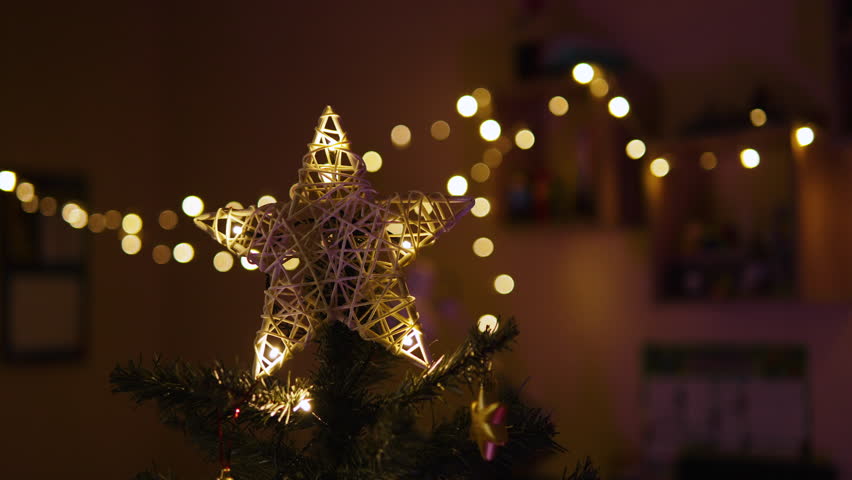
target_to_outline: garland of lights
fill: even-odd
[[[143,226],[142,218],[136,212],[123,215],[116,210],[90,214],[77,203],[69,202],[62,205],[61,216],[68,224],[77,229],[87,228],[95,234],[107,230],[120,230],[122,250],[130,256],[141,252],[142,244],[139,234]],[[514,145],[523,150],[531,149],[535,143],[535,135],[529,128],[522,128],[514,133],[513,142],[504,136],[500,125],[496,120],[488,118],[481,122],[478,129],[481,138],[493,145],[484,150],[482,159],[471,167],[470,176],[475,182],[484,183],[491,177],[491,171],[502,163],[502,158]],[[19,182],[15,171],[0,171],[0,191],[15,192],[25,212],[54,216],[58,210],[57,200],[49,196],[39,197],[33,184],[29,182]],[[599,66],[580,62],[571,70],[572,77],[579,85],[587,85],[591,94],[597,98],[605,98],[610,92],[604,71]],[[456,110],[464,119],[473,117],[491,105],[491,94],[486,88],[477,88],[469,95],[464,95],[456,101]],[[172,258],[179,263],[188,263],[194,259],[195,251],[191,244],[183,242],[171,248],[161,243],[152,248],[152,259],[159,264],[168,263]],[[622,119],[628,116],[631,110],[629,100],[623,96],[613,96],[607,102],[608,111],[614,118]],[[407,148],[413,138],[409,127],[401,124],[393,127],[390,134],[392,144],[399,149]],[[664,177],[671,171],[671,163],[663,155],[648,161],[649,172],[656,178]],[[182,211],[189,217],[197,217],[204,209],[204,203],[198,196],[190,195],[182,200]],[[637,137],[626,143],[625,152],[630,159],[641,160],[648,151],[645,142]],[[808,146],[815,140],[815,132],[811,126],[803,125],[794,129],[792,136],[800,147]],[[447,191],[454,196],[464,195],[468,189],[468,181],[463,175],[454,175],[447,181]],[[220,251],[213,256],[213,267],[221,273],[233,269],[234,258],[228,251]],[[494,252],[494,242],[486,236],[475,239],[472,246],[475,256],[489,257]],[[570,108],[567,100],[561,96],[554,96],[548,102],[548,110],[557,117],[565,116]],[[760,154],[754,148],[745,148],[738,154],[744,168],[756,168],[760,162]],[[511,293],[514,288],[514,280],[509,274],[500,274],[494,278],[494,290],[501,294]],[[382,157],[378,152],[368,151],[362,156],[367,172],[376,172],[382,167]],[[158,224],[165,230],[173,230],[178,222],[178,214],[172,210],[163,210],[158,217]],[[450,136],[450,126],[446,121],[440,120],[433,123],[430,128],[431,136],[439,142]],[[476,197],[471,213],[477,217],[485,217],[490,213],[491,205],[488,198]],[[766,112],[757,107],[749,112],[750,122],[756,127],[762,127],[767,121]],[[714,152],[705,152],[698,158],[703,168],[711,170],[718,164]],[[496,316],[487,313],[479,318],[480,329],[496,326]],[[264,195],[256,201],[257,208],[277,202],[276,197]],[[241,264],[247,271],[258,268],[241,257]],[[226,207],[239,209],[244,207],[238,202],[230,202]]]

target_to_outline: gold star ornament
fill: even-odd
[[[490,462],[496,455],[497,446],[505,445],[508,439],[507,429],[504,424],[506,412],[506,407],[497,402],[489,404],[485,403],[484,391],[481,386],[477,400],[471,403],[471,437],[478,444],[482,458]]]
[[[290,189],[290,200],[246,209],[223,208],[197,217],[195,223],[236,255],[243,256],[268,276],[268,287],[265,291],[261,327],[255,339],[254,377],[272,374],[295,352],[304,348],[318,326],[325,321],[340,321],[359,333],[364,340],[378,342],[395,354],[407,357],[422,367],[430,366],[430,358],[422,336],[414,299],[409,293],[402,269],[412,262],[420,249],[434,243],[439,235],[449,230],[473,205],[473,199],[415,192],[379,198],[365,177],[366,169],[363,160],[350,150],[350,142],[341,126],[339,117],[329,106],[320,117],[295,185]]]

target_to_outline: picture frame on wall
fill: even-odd
[[[78,178],[19,175],[18,183],[30,182],[40,189],[31,195],[4,195],[0,201],[0,290],[2,325],[0,343],[4,361],[18,363],[75,361],[83,357],[86,351],[88,280],[87,260],[88,254],[86,231],[74,228],[63,220],[62,206],[70,202],[82,205],[86,196],[85,182]]]

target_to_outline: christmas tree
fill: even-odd
[[[210,460],[221,464],[220,479],[432,479],[525,477],[530,463],[544,455],[564,451],[554,440],[556,429],[544,411],[524,405],[515,391],[495,392],[491,356],[509,349],[519,330],[513,319],[483,329],[473,328],[464,342],[452,353],[433,361],[422,336],[413,297],[409,293],[401,270],[470,209],[471,199],[414,192],[379,199],[367,180],[362,160],[352,152],[337,115],[328,107],[322,114],[289,201],[237,210],[225,208],[198,217],[195,223],[232,252],[245,257],[268,276],[261,327],[256,338],[253,370],[219,364],[207,367],[155,358],[150,368],[136,361],[115,368],[110,378],[115,391],[130,393],[137,402],[155,401],[164,424],[182,429]],[[282,379],[274,373],[310,342],[316,343],[315,367],[307,377]],[[598,478],[588,460],[564,478]],[[403,357],[421,367],[415,372],[401,371]],[[151,470],[138,478],[170,478]]]

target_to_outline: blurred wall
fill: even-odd
[[[8,6],[3,17],[0,140],[1,167],[84,174],[90,182],[92,210],[121,209],[154,213],[177,204],[186,194],[198,194],[213,208],[235,199],[248,204],[265,192],[285,197],[321,109],[329,103],[340,113],[357,151],[379,150],[385,166],[371,178],[379,191],[442,190],[448,175],[465,172],[482,151],[473,125],[454,114],[455,98],[477,86],[509,86],[509,47],[518,34],[518,6],[513,2],[441,2],[419,5],[385,1],[368,3],[271,3],[240,7],[222,2],[64,4]],[[504,230],[495,220],[468,218],[421,260],[435,266],[438,291],[456,291],[463,301],[457,313],[445,313],[436,350],[449,349],[482,312],[516,315],[522,323],[521,343],[502,364],[515,380],[531,377],[526,391],[533,401],[552,410],[572,456],[590,455],[610,474],[635,460],[641,447],[638,352],[647,340],[805,341],[812,349],[815,451],[837,461],[847,479],[852,473],[852,454],[845,447],[845,407],[852,398],[845,371],[851,360],[848,307],[807,305],[658,307],[651,302],[647,234],[609,229],[556,229]],[[173,234],[147,228],[143,252],[132,258],[121,253],[114,234],[93,235],[90,355],[83,363],[48,366],[0,366],[3,389],[0,418],[8,433],[0,445],[10,475],[125,478],[156,460],[186,478],[213,474],[179,435],[157,425],[151,408],[134,409],[127,398],[111,396],[106,378],[115,363],[159,353],[196,360],[248,358],[261,306],[262,275],[237,269],[225,275],[214,271],[208,260],[217,249],[185,221]],[[660,115],[670,127],[699,110],[708,96],[735,105],[771,76],[784,92],[807,92],[805,104],[829,104],[824,2],[780,1],[769,12],[762,1],[660,2],[627,8],[619,1],[582,1],[546,22],[549,28],[580,26],[589,34],[621,49],[658,80],[664,91]],[[151,244],[186,241],[196,244],[198,260],[189,266],[154,264],[150,259]],[[496,240],[496,257],[477,261],[470,252],[470,242],[485,232]],[[411,148],[399,152],[390,146],[389,130],[399,122],[411,126],[414,138]],[[490,278],[506,271],[518,282],[514,294],[498,297],[490,290]],[[454,134],[441,144],[428,138],[428,126],[437,119],[449,120]],[[815,215],[835,208],[814,183]],[[823,271],[817,268],[809,273],[817,284]]]

